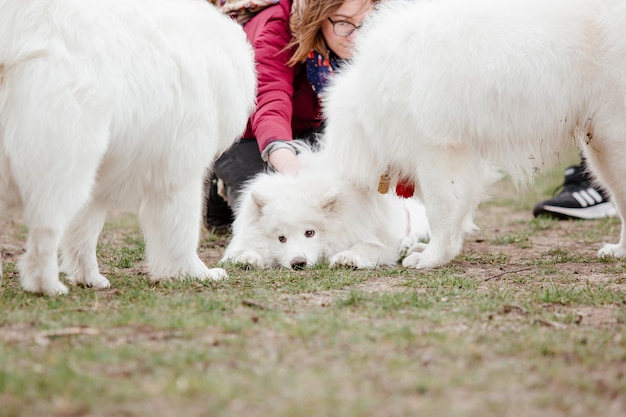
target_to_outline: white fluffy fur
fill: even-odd
[[[529,181],[538,169],[557,161],[565,147],[579,143],[599,181],[607,187],[622,219],[626,213],[626,5],[623,0],[439,0],[406,2],[398,1],[386,2],[362,30],[351,65],[333,79],[324,105],[328,120],[325,152],[334,156],[344,175],[361,187],[374,188],[381,172],[387,170],[413,178],[421,191],[432,233],[430,242],[423,251],[412,253],[403,260],[403,266],[419,268],[435,267],[446,263],[461,252],[465,232],[472,230],[474,212],[489,187],[504,171],[520,184]],[[600,256],[626,257],[626,230],[623,226],[619,244],[605,245],[599,252]]]
[[[280,266],[297,269],[328,260],[331,266],[347,266],[355,268],[372,268],[385,265],[396,265],[404,252],[428,238],[428,224],[423,205],[414,199],[403,199],[395,196],[372,193],[357,189],[349,182],[340,178],[335,170],[315,155],[305,159],[301,170],[297,176],[274,173],[261,174],[250,182],[243,193],[233,228],[232,240],[225,251],[222,262],[232,261],[263,268],[268,268]]]
[[[97,240],[110,205],[137,210],[146,242],[146,255],[152,279],[171,277],[223,278],[227,275],[222,268],[209,269],[197,256],[200,222],[202,181],[209,163],[241,134],[254,103],[256,81],[252,53],[241,27],[203,0],[0,0],[0,191],[0,215],[12,208],[20,210],[29,230],[26,249],[18,264],[22,287],[28,291],[47,294],[63,294],[69,290],[59,279],[59,271],[66,272],[69,282],[97,288],[109,287],[109,281],[99,273],[96,256]],[[59,269],[57,257],[60,248],[63,263]]]

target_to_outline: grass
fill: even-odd
[[[464,415],[599,415],[611,405],[623,411],[622,395],[625,391],[626,343],[622,324],[626,315],[623,292],[590,284],[580,287],[553,282],[529,285],[522,291],[479,283],[454,273],[416,274],[353,273],[356,279],[329,277],[325,268],[296,276],[286,271],[252,276],[247,273],[223,283],[209,285],[187,282],[155,285],[140,277],[133,285],[124,277],[112,279],[117,290],[96,292],[75,287],[68,298],[46,298],[23,294],[12,281],[5,283],[0,301],[3,309],[0,384],[0,414],[8,416],[61,415],[246,415],[275,416]],[[396,280],[397,285],[380,292],[359,288],[359,277],[367,278]],[[606,322],[588,324],[576,314],[579,308],[598,310],[607,315]],[[73,334],[62,332],[71,328],[80,330]]]
[[[108,222],[98,250],[102,270],[111,280],[112,288],[101,292],[73,286],[67,297],[48,298],[24,293],[19,287],[13,255],[4,260],[5,279],[0,289],[0,416],[269,416],[273,417],[458,416],[626,416],[626,261],[595,259],[594,252],[603,240],[618,236],[619,224],[615,219],[586,222],[563,222],[527,218],[535,196],[515,201],[504,191],[484,206],[499,219],[468,240],[464,253],[447,266],[427,271],[406,270],[400,267],[370,271],[332,270],[325,264],[306,271],[228,269],[230,279],[220,282],[177,281],[153,284],[142,271],[143,245],[135,218],[126,215]],[[214,263],[225,240],[205,234],[200,247],[204,258]]]

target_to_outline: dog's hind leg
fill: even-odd
[[[88,200],[93,179],[96,175],[95,167],[90,171],[78,166],[80,163],[64,161],[60,154],[51,151],[53,160],[44,165],[41,160],[31,159],[25,165],[31,168],[22,168],[16,176],[20,178],[20,188],[25,197],[24,221],[29,230],[25,253],[20,257],[18,265],[22,287],[27,291],[49,295],[64,294],[68,292],[67,288],[59,279],[58,254],[60,241],[65,230],[74,216]],[[43,169],[35,168],[36,164],[43,165]]]
[[[21,284],[24,290],[31,292],[52,295],[67,294],[68,290],[66,286],[60,282],[58,275],[57,250],[61,233],[58,229],[42,227],[35,227],[30,229],[28,236],[26,247],[26,252],[21,257],[18,262]]]
[[[146,242],[146,256],[150,269],[152,280],[159,280],[163,278],[196,278],[202,280],[210,279],[215,280],[226,278],[226,272],[220,268],[209,269],[199,258],[197,250],[200,233],[201,205],[203,176],[202,171],[198,171],[196,178],[188,179],[186,183],[170,184],[166,193],[152,190],[143,197],[139,212],[139,218]]]
[[[423,251],[408,253],[401,264],[406,267],[419,268],[430,268],[442,265],[450,261],[461,252],[465,234],[476,229],[473,220],[475,210],[485,195],[485,188],[498,177],[486,167],[477,167],[471,156],[471,150],[460,147],[456,149],[447,149],[424,150],[420,156],[417,164],[418,170],[417,176],[421,189],[431,233],[430,238]]]
[[[67,274],[68,281],[75,285],[79,285],[99,289],[110,287],[110,283],[99,271],[96,254],[97,242],[106,218],[106,206],[94,202],[80,212],[74,221],[66,231],[61,242],[61,255],[62,260],[61,271]]]
[[[17,93],[8,97],[4,117],[6,132],[12,132],[4,137],[5,148],[8,153],[12,174],[22,199],[24,210],[24,222],[29,230],[25,252],[18,261],[21,284],[26,291],[51,295],[68,293],[68,289],[59,279],[58,255],[60,241],[65,230],[79,211],[88,203],[95,180],[99,162],[107,147],[108,130],[106,117],[101,110],[90,106],[97,101],[93,96],[89,103],[78,102],[73,89],[63,84],[69,76],[63,71],[38,60],[34,60],[18,70],[14,78],[7,81]]]
[[[59,279],[58,255],[61,238],[72,220],[82,207],[88,203],[92,186],[96,175],[98,157],[81,152],[81,155],[74,155],[68,149],[55,151],[48,148],[50,156],[45,160],[34,155],[29,156],[23,155],[20,159],[25,166],[16,171],[16,177],[25,202],[24,221],[29,230],[25,252],[18,262],[22,286],[27,291],[51,295],[68,293],[68,289]],[[48,142],[51,146],[56,142],[43,138],[35,144],[43,147]],[[62,147],[57,142],[54,146]]]

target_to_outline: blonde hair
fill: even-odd
[[[328,58],[328,53],[321,29],[322,23],[337,10],[341,7],[345,0],[293,0],[290,21],[290,29],[294,37],[287,48],[295,48],[291,58],[287,64],[292,65],[305,61],[310,51],[314,50]],[[376,3],[380,0],[372,0]]]

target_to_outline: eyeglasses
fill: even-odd
[[[347,21],[333,21],[329,16],[328,19],[332,25],[334,34],[338,36],[345,37],[350,35],[363,26],[361,25],[357,26]]]

